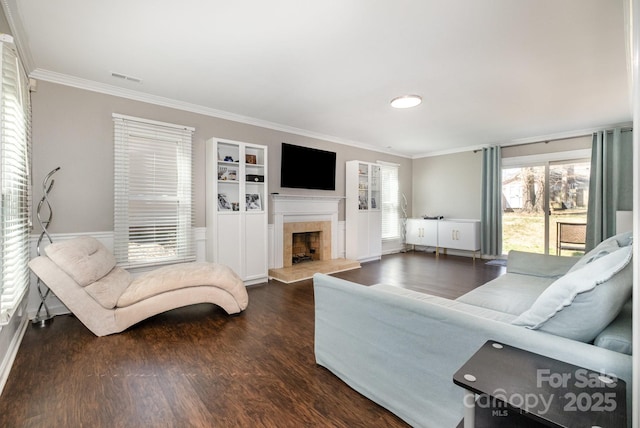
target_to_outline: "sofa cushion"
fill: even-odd
[[[529,309],[544,290],[556,280],[552,277],[545,277],[512,273],[507,273],[490,281],[483,285],[472,290],[456,299],[460,302],[506,313],[517,316]]]
[[[463,303],[456,300],[453,300],[391,285],[383,284],[374,284],[370,288],[383,291],[390,293],[407,297],[412,299],[426,302],[449,308],[458,311],[483,318],[506,323],[513,321],[516,317],[510,314],[478,306]]]
[[[515,273],[525,275],[536,276],[550,278],[558,278],[566,274],[579,259],[576,257],[563,257],[519,251],[515,250],[511,250],[508,255],[507,264],[507,273]]]
[[[630,299],[623,307],[619,315],[603,330],[597,336],[594,341],[594,345],[625,354],[632,355],[632,302]]]
[[[98,280],[108,274],[116,266],[116,260],[109,250],[95,238],[87,236],[83,236],[49,244],[45,249],[45,253],[52,261],[81,286],[84,287]]]
[[[557,335],[589,343],[617,316],[623,305],[630,299],[632,286],[632,246],[627,246],[587,262],[582,267],[563,276],[548,287],[536,300],[530,309],[521,314],[513,323],[531,329],[539,329]]]

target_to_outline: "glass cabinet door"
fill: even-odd
[[[240,153],[240,149],[239,145],[226,143],[218,143],[217,147],[218,155],[217,167],[218,193],[218,212],[227,212],[239,211],[240,207],[240,188],[239,184],[241,171],[239,161]]]
[[[244,179],[245,187],[244,191],[245,195],[245,206],[242,208],[249,212],[263,212],[265,205],[265,168],[266,162],[264,149],[259,147],[245,146],[245,157],[244,161],[245,173]]]
[[[358,210],[369,210],[369,168],[368,164],[360,163],[358,167]]]
[[[380,182],[381,169],[379,165],[370,165],[371,172],[370,183],[370,209],[375,210],[379,210],[381,201],[381,180]]]

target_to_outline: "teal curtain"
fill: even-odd
[[[633,139],[631,130],[625,131],[617,128],[612,130],[600,131],[593,134],[592,152],[589,189],[586,247],[588,251],[607,238],[614,235],[616,230],[616,210],[632,210],[633,204],[633,188],[632,184],[633,164]]]
[[[493,256],[498,256],[502,255],[502,190],[501,167],[501,148],[498,146],[483,148],[482,178],[481,227],[481,248],[482,254]]]

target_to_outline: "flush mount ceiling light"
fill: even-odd
[[[409,108],[414,107],[422,103],[422,99],[419,95],[405,95],[403,96],[397,97],[391,100],[391,106],[395,108]]]

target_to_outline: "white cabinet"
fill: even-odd
[[[382,249],[382,216],[380,204],[381,200],[381,181],[380,166],[372,163],[357,161],[346,161],[346,180],[345,225],[346,229],[345,244],[347,258],[362,261],[381,259]]]
[[[414,219],[407,219],[406,243],[413,245],[427,246],[438,247],[438,220]]]
[[[480,251],[480,220],[437,220],[415,219],[407,219],[407,224],[406,243],[412,245],[428,246],[436,248],[436,256],[442,248],[445,253],[447,249],[451,249],[468,251],[472,251],[475,260],[476,252]]]
[[[480,250],[480,222],[476,220],[443,220],[438,222],[438,246],[447,249],[456,249],[460,250],[473,251],[475,257],[475,252]]]
[[[225,264],[235,271],[248,285],[267,281],[268,273],[267,176],[267,147],[265,146],[220,139],[212,138],[206,141],[206,225],[207,229],[206,256],[208,261]]]

